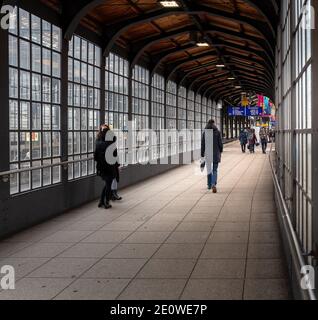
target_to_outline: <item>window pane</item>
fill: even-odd
[[[17,50],[18,41],[16,37],[10,36],[9,37],[9,64],[12,66],[18,66],[18,48]]]
[[[19,9],[19,24],[20,28],[19,33],[22,38],[30,39],[30,24],[29,20],[30,18],[29,13],[22,9]]]
[[[60,89],[60,80],[53,78],[52,81],[52,102],[56,104],[59,104],[60,102],[60,94],[61,96]]]
[[[32,132],[32,159],[40,159],[41,157],[41,133],[39,132]]]
[[[17,130],[19,126],[18,121],[18,102],[14,100],[10,100],[9,104],[10,106],[10,124],[9,126],[10,130]]]
[[[30,171],[28,171],[20,174],[20,182],[21,188],[20,186],[21,192],[22,192],[30,190],[31,186],[31,179],[30,175],[31,175]],[[28,168],[30,168],[30,163],[28,162],[26,163],[21,163],[21,169]]]
[[[20,40],[20,67],[29,70],[30,68],[30,46],[29,42],[22,40]]]
[[[53,132],[52,135],[53,154],[52,155],[53,157],[60,156],[61,143],[60,140],[60,133],[58,132]]]
[[[37,188],[41,187],[42,183],[41,178],[42,180],[42,170],[33,170],[31,174],[32,174],[32,188]],[[42,165],[41,161],[36,161],[32,162],[32,167],[38,167]]]
[[[51,168],[45,168],[47,169],[43,169],[43,186],[50,185],[51,183]],[[49,165],[51,164],[51,160],[44,160],[43,163],[43,165]]]
[[[13,11],[10,14],[10,19],[9,17],[10,22],[9,27],[9,32],[12,34],[18,35],[16,34],[18,34],[17,25],[17,15],[18,15],[17,11],[17,7],[14,7]]]
[[[16,69],[10,68],[9,71],[9,97],[12,98],[18,98],[18,92],[19,88],[18,83],[18,70]]]
[[[53,181],[54,185],[55,183],[59,183],[61,180],[61,167],[59,166],[57,166],[52,168],[53,176]],[[60,161],[60,159],[53,159],[53,163],[59,163]]]
[[[32,130],[41,130],[41,104],[37,103],[33,103],[32,106]]]
[[[13,174],[15,175],[11,175],[10,180],[10,194],[15,194],[19,192],[19,174]],[[10,166],[10,170],[14,170],[18,169],[18,164],[11,164]]]
[[[11,132],[10,135],[10,162],[18,162],[19,160],[18,153],[19,141],[18,137],[18,133],[14,132]]]
[[[20,161],[25,161],[30,160],[30,133],[20,133]]]
[[[43,109],[42,114],[43,115],[42,120],[42,124],[43,130],[50,130],[51,128],[51,106],[49,105],[43,105]]]
[[[41,101],[41,91],[42,87],[41,80],[41,75],[37,74],[32,74],[32,100],[35,101]]]
[[[52,46],[53,49],[60,52],[61,50],[61,29],[53,25],[52,28],[53,35],[52,40],[53,43]]]
[[[20,97],[21,99],[30,100],[30,72],[20,71]]]
[[[52,129],[55,130],[60,130],[60,106],[58,106],[54,105],[53,107],[52,105]]]
[[[41,22],[40,18],[39,18],[35,16],[33,14],[31,19],[32,21],[32,41],[37,43],[40,44],[41,42]]]
[[[74,137],[73,146],[74,144],[73,150],[74,154],[79,154],[80,152],[80,132],[74,132]]]
[[[55,77],[60,77],[60,73],[61,63],[60,64],[61,57],[59,53],[57,53],[53,52],[52,57],[53,58],[52,65],[52,75]]]
[[[41,47],[33,44],[32,47],[32,70],[39,73],[41,72]]]
[[[47,49],[43,49],[42,52],[42,72],[45,74],[50,75],[51,73],[51,51]]]
[[[51,157],[51,133],[49,132],[44,132],[43,135],[43,158]]]
[[[20,126],[21,130],[29,130],[30,128],[30,103],[28,102],[21,102],[20,107]]]
[[[43,98],[42,96],[43,102],[51,102],[51,79],[48,77],[42,77],[42,87],[43,87],[42,92]]]
[[[79,37],[75,36],[74,39],[74,58],[79,59],[81,58],[81,39]]]
[[[51,48],[51,24],[43,20],[42,21],[42,42],[43,46]]]

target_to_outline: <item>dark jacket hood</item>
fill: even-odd
[[[218,131],[218,129],[215,124],[207,124],[206,128],[204,129],[211,129],[215,131]]]

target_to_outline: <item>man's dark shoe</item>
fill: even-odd
[[[108,203],[105,204],[105,209],[109,209],[113,207]]]
[[[98,208],[102,208],[105,207],[105,204],[101,202],[98,204]]]

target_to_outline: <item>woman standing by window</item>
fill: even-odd
[[[112,191],[111,189],[113,180],[116,178],[116,164],[111,164],[106,158],[106,149],[114,143],[112,139],[107,139],[107,135],[111,129],[106,125],[101,126],[101,127],[97,137],[95,150],[94,155],[94,160],[96,161],[97,175],[100,176],[105,183],[105,185],[102,191],[100,201],[98,207],[100,208],[104,207],[105,209],[109,209],[112,207],[109,202],[110,202],[112,195]],[[116,149],[114,153],[118,151]]]

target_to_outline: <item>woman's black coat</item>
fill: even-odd
[[[96,142],[96,146],[94,154],[94,159],[96,162],[97,175],[101,176],[105,181],[105,177],[117,178],[118,172],[117,174],[118,168],[117,163],[115,164],[108,164],[106,161],[105,156],[107,148],[111,145],[112,145],[113,142],[109,141],[97,140]],[[117,152],[117,149],[114,151]]]

